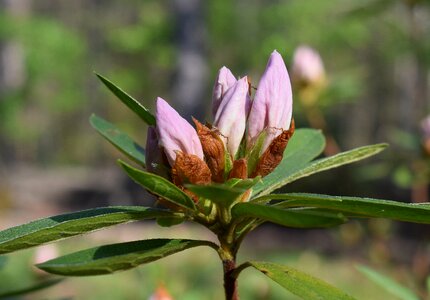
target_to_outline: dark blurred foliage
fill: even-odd
[[[277,49],[290,67],[294,49],[301,44],[307,44],[320,51],[328,76],[328,83],[315,104],[325,121],[325,130],[342,150],[377,142],[388,142],[393,146],[371,164],[345,168],[322,177],[315,189],[321,191],[365,194],[371,192],[381,197],[408,200],[410,187],[415,201],[427,200],[428,164],[421,147],[422,139],[419,123],[429,112],[430,15],[430,1],[370,0],[358,3],[352,0],[308,1],[235,1],[221,0],[129,1],[125,4],[118,1],[61,1],[1,0],[0,22],[0,164],[12,168],[16,165],[57,166],[75,164],[91,166],[111,165],[116,152],[90,129],[87,119],[91,113],[95,112],[110,120],[143,144],[147,128],[130,112],[121,106],[99,83],[92,71],[96,71],[111,79],[152,110],[156,95],[166,99],[188,118],[192,115],[209,121],[212,81],[221,66],[226,65],[238,76],[249,74],[255,87],[271,50]],[[306,127],[313,124],[296,94],[294,116],[298,127]],[[373,187],[377,179],[376,191],[362,186]]]

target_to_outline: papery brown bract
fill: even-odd
[[[225,149],[223,141],[221,140],[217,131],[213,130],[202,124],[197,120],[194,117],[193,120],[196,126],[197,132],[201,142],[206,162],[211,172],[212,176],[212,180],[219,183],[224,181],[225,157]]]
[[[266,150],[259,159],[256,167],[251,176],[252,177],[260,176],[264,177],[273,171],[279,164],[282,160],[284,151],[287,145],[289,140],[292,136],[294,132],[295,128],[294,120],[292,120],[291,125],[289,130],[283,131],[280,135],[275,138]]]

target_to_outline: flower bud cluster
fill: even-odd
[[[204,124],[193,118],[196,129],[176,112],[164,99],[158,98],[156,102],[156,126],[148,129],[146,164],[149,171],[168,178],[181,187],[184,183],[207,184],[213,182],[223,182],[231,178],[238,178],[242,179],[259,176],[265,176],[274,170],[281,160],[286,146],[294,131],[294,123],[292,119],[292,93],[289,75],[283,59],[278,52],[274,51],[271,55],[253,98],[251,92],[251,84],[247,76],[237,79],[228,68],[224,67],[220,69],[213,88],[212,107],[213,122]],[[248,164],[252,160],[256,163]]]

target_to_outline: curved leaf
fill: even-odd
[[[264,188],[260,189],[261,192],[259,196],[267,195],[273,191],[282,187],[287,184],[304,177],[320,172],[358,161],[369,157],[375,155],[385,149],[389,145],[385,144],[376,144],[358,148],[337,154],[333,156],[317,160],[310,163],[305,166],[301,165],[299,170],[297,166],[293,171],[287,171],[283,173],[283,176],[277,176],[277,178],[270,177],[270,183],[266,178],[273,174],[270,174],[263,179],[264,184]]]
[[[49,279],[35,284],[27,287],[14,290],[6,291],[0,293],[0,299],[10,299],[10,297],[20,296],[22,295],[26,295],[30,293],[38,291],[43,289],[48,288],[61,282],[64,279]]]
[[[244,188],[229,187],[228,185],[222,184],[198,185],[190,184],[186,184],[185,187],[200,197],[211,200],[215,203],[225,206],[229,206],[233,201],[248,190]]]
[[[282,286],[287,290],[305,300],[354,300],[353,297],[325,282],[308,274],[293,268],[272,263],[251,261],[246,264],[253,267]]]
[[[138,220],[160,217],[166,217],[173,216],[176,214],[166,210],[149,208],[137,206],[111,206],[113,207],[98,208],[72,213],[59,215],[34,221],[4,230],[0,232],[0,254],[11,252],[36,246],[53,241],[87,233],[106,227]]]
[[[149,263],[189,248],[200,246],[204,246],[217,247],[212,242],[197,240],[175,239],[153,239],[106,245],[77,252],[54,259],[38,265],[37,267],[47,272],[60,275],[75,276],[103,275],[134,268],[142,264]]]
[[[281,162],[274,171],[262,179],[263,180],[253,188],[253,195],[256,195],[264,191],[264,194],[270,193],[273,189],[269,188],[294,173],[303,168],[304,165],[319,155],[323,150],[325,146],[325,139],[320,130],[305,128],[296,130],[285,149],[283,158]],[[271,189],[266,193],[266,189]]]
[[[94,129],[95,129],[106,139],[114,146],[123,153],[131,159],[140,165],[145,166],[145,151],[140,145],[135,142],[126,134],[121,131],[114,125],[105,120],[104,119],[93,114],[90,118],[90,123]]]
[[[194,210],[195,206],[193,200],[186,194],[174,184],[164,178],[148,172],[142,171],[132,167],[124,162],[118,159],[118,162],[128,175],[132,179],[137,183],[145,188],[149,191],[157,195],[162,197],[167,200],[182,207]]]
[[[266,202],[270,199],[277,200],[285,200],[275,205],[281,207],[314,207],[323,208],[350,214],[360,217],[386,218],[401,221],[430,224],[430,206],[426,204],[410,204],[393,201],[367,198],[336,196],[313,194],[292,193],[290,194],[275,194],[262,197],[255,199],[256,202]]]
[[[307,209],[295,209],[287,210],[269,206],[250,203],[239,203],[232,207],[232,216],[236,218],[241,217],[251,217],[289,227],[298,228],[316,228],[336,226],[345,222],[346,220],[341,213],[334,213],[321,210]]]
[[[148,109],[141,104],[135,99],[129,95],[116,85],[106,78],[99,74],[95,73],[96,75],[107,88],[120,100],[141,118],[146,124],[151,125],[155,125],[156,121],[154,115],[152,115]]]

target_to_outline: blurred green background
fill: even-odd
[[[302,1],[214,0],[130,1],[96,0],[0,0],[0,229],[54,213],[111,204],[148,204],[147,195],[127,180],[115,166],[115,158],[121,155],[90,128],[88,118],[94,112],[116,124],[141,144],[145,144],[146,126],[111,95],[94,76],[93,70],[109,78],[152,110],[156,96],[166,98],[182,115],[211,121],[210,113],[212,85],[219,68],[225,65],[237,76],[249,75],[255,87],[271,52],[276,49],[281,53],[290,71],[294,49],[305,43],[319,51],[326,69],[327,84],[312,109],[324,119],[326,133],[341,150],[378,142],[387,142],[392,146],[376,159],[313,177],[291,185],[288,190],[377,197],[409,202],[428,202],[429,156],[425,146],[430,134],[422,131],[420,123],[430,111],[430,0],[314,0]],[[320,263],[312,272],[360,296],[356,281],[366,279],[329,274],[325,268],[331,268],[341,275],[353,271],[353,260],[359,260],[381,267],[423,295],[430,264],[430,227],[378,221],[367,223],[353,222],[331,231],[287,231],[268,226],[248,238],[254,241],[273,233],[279,234],[266,242],[267,246],[246,250],[247,256],[274,257],[297,264],[302,256],[309,254],[303,266]],[[209,275],[202,284],[211,296],[206,299],[218,299],[220,294],[220,267],[208,271],[188,266],[193,256],[181,255],[182,264],[173,259],[171,264],[152,265],[148,272],[143,270],[118,275],[119,281],[137,285],[143,294],[129,294],[129,290],[111,299],[134,299],[147,296],[157,285],[156,276],[170,282],[168,272],[189,274],[178,281],[188,288],[168,285],[178,299],[202,299],[198,287],[194,296],[190,282],[199,271]],[[297,127],[308,127],[314,124],[298,92],[294,99],[294,116]],[[87,290],[85,280],[75,279],[69,286],[70,295],[80,299],[110,299],[105,296],[84,296],[99,289]],[[244,299],[285,299],[272,284],[261,289],[275,289],[273,293],[244,293]],[[66,244],[64,253],[77,250],[74,244]],[[84,245],[97,245],[96,241],[81,239]],[[181,230],[187,231],[188,227],[180,225]],[[116,281],[111,275],[107,282]],[[151,277],[146,286],[146,275]],[[248,278],[259,282],[264,279]]]

